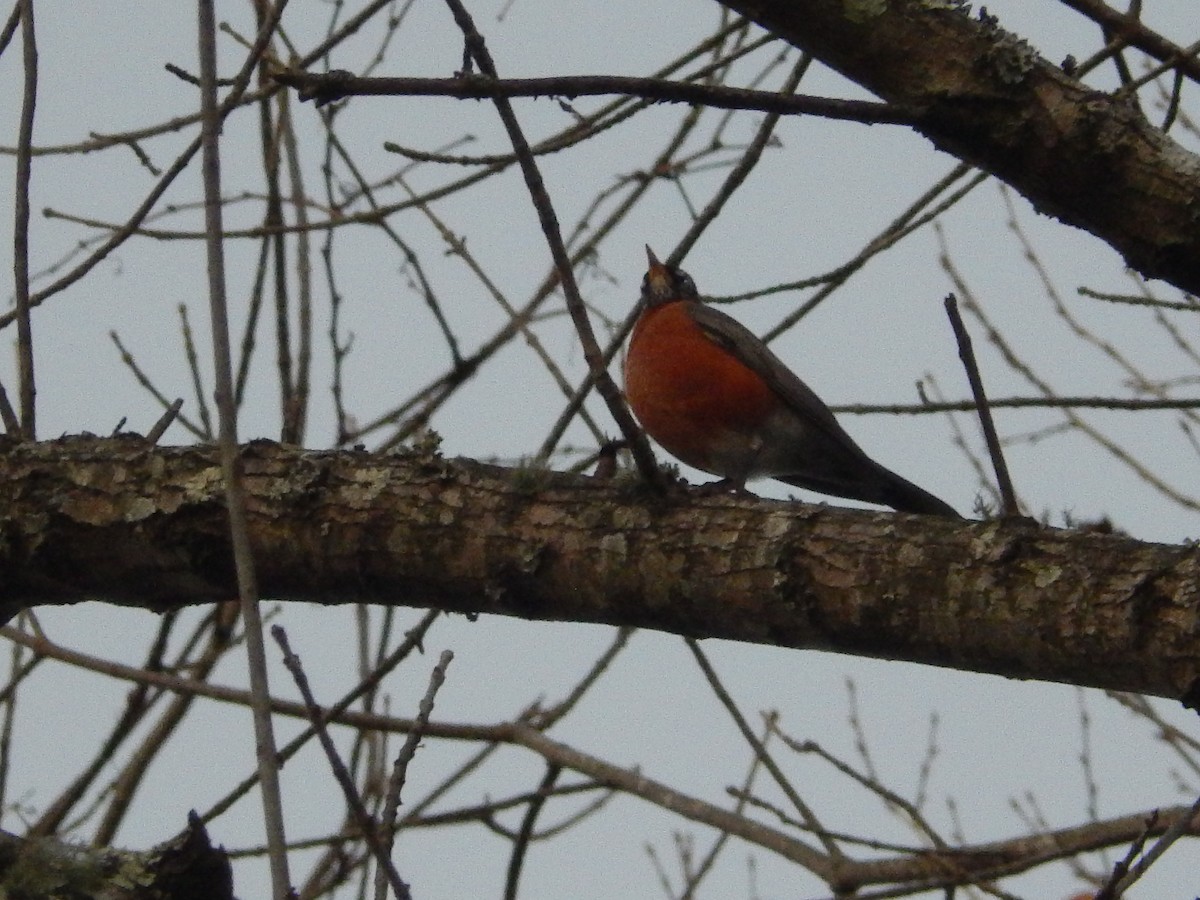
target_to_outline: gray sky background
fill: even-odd
[[[1022,829],[1008,802],[1031,791],[1052,827],[1082,821],[1088,798],[1078,763],[1080,703],[1091,713],[1101,816],[1190,801],[1169,777],[1174,762],[1144,728],[1099,693],[888,662],[713,642],[705,646],[744,710],[779,709],[786,730],[854,760],[844,681],[853,677],[880,777],[903,794],[915,786],[933,711],[941,716],[929,816],[950,831],[944,798],[953,797],[968,841],[1002,838]],[[722,296],[812,275],[842,264],[956,162],[904,128],[789,119],[747,185],[684,262],[703,292]],[[203,249],[198,243],[137,238],[36,313],[40,437],[84,430],[108,434],[122,417],[144,432],[159,414],[121,364],[107,333],[113,328],[165,391],[195,408],[178,335],[177,304],[187,303],[198,335],[207,340]],[[774,347],[827,402],[912,402],[926,373],[953,399],[968,393],[941,303],[950,286],[928,228],[876,260]],[[195,71],[194,4],[41,0],[37,8],[41,75],[35,143],[48,147],[155,123],[196,109],[196,91],[162,69],[167,61]],[[641,632],[607,679],[557,734],[563,740],[718,803],[749,765],[747,752],[678,638]],[[720,9],[710,2],[522,2],[497,21],[498,2],[471,5],[502,75],[649,74],[711,30]],[[502,721],[542,693],[553,703],[610,641],[609,629],[493,619],[437,625],[423,658],[387,682],[395,712],[413,710],[441,648],[457,654],[434,716],[451,721]],[[942,219],[953,259],[1015,346],[1062,394],[1126,394],[1125,373],[1063,325],[1009,227],[998,186],[987,182]],[[337,235],[346,328],[356,335],[346,386],[352,412],[364,423],[443,370],[449,358],[393,247],[368,227]],[[1107,516],[1137,538],[1176,542],[1195,536],[1197,520],[1078,435],[1010,447],[1014,481],[1033,514]],[[671,832],[686,827],[704,848],[714,835],[621,797],[598,817],[530,855],[523,881],[529,898],[657,895],[645,842],[672,859]],[[22,696],[10,796],[33,808],[47,804],[119,710],[127,685],[48,665]],[[1136,286],[1110,247],[1036,213],[1014,194],[1015,211],[1072,311],[1156,378],[1192,376],[1195,368],[1143,311],[1077,297],[1077,285],[1132,294]],[[168,837],[254,767],[248,715],[210,706],[194,715],[150,777],[118,842],[140,848]],[[516,341],[434,419],[446,454],[515,460],[536,450],[562,402],[526,346]],[[39,157],[34,172],[33,269],[52,267],[95,231],[39,215],[42,208],[123,222],[154,182],[127,148],[88,155]],[[374,178],[397,167],[382,141],[431,150],[470,132],[469,153],[505,152],[507,145],[490,104],[429,99],[358,98],[339,118],[342,137]],[[436,207],[512,299],[521,303],[546,273],[550,259],[516,170]],[[540,160],[564,228],[615,175],[646,166],[683,111],[660,105],[597,140]],[[978,487],[940,417],[841,417],[846,426],[877,459],[968,512]],[[419,899],[498,895],[509,846],[479,830],[403,835],[396,862]],[[665,181],[607,246],[582,288],[595,309],[618,321],[636,300],[646,242],[665,255],[688,227],[689,211]],[[393,222],[420,252],[465,348],[488,337],[504,317],[424,220],[411,212]],[[354,683],[352,612],[291,606],[279,615],[325,700]],[[1197,459],[1172,414],[1088,413],[1086,419],[1192,497]],[[92,605],[42,613],[50,637],[90,653],[136,663],[156,623],[148,616]],[[461,41],[443,4],[417,0],[378,74],[447,76],[461,64]],[[1051,0],[995,0],[987,9],[1051,60],[1089,55],[1100,44],[1093,27]],[[886,811],[812,760],[787,762],[829,827],[853,829],[873,820],[882,839],[912,839]],[[730,851],[704,896],[820,897],[817,886],[765,852],[742,846]],[[340,799],[323,763],[309,750],[283,772],[290,839],[319,835]],[[228,121],[222,154],[226,195],[258,187],[257,114],[247,109]],[[242,439],[278,435],[270,331],[262,330],[252,395],[240,422]],[[325,334],[329,314],[318,278],[316,400],[306,443],[326,447],[334,435]],[[1200,856],[1178,845],[1136,893],[1137,897],[1193,896]],[[536,785],[542,764],[514,751],[458,797],[500,795]],[[1184,47],[1198,38],[1191,0],[1146,0],[1145,19]],[[2,145],[14,145],[22,74],[18,41],[0,59]],[[214,838],[232,850],[262,841],[256,796],[213,825]],[[328,3],[293,0],[283,22],[302,51],[324,34]],[[1063,897],[1083,887],[1061,866],[1011,881],[1008,890],[1027,897]],[[1031,394],[970,323],[991,395]],[[295,104],[310,194],[318,194],[322,136],[312,107]],[[418,752],[407,796],[417,797],[461,757],[435,743]],[[754,329],[770,328],[803,298],[785,293],[729,310]],[[565,317],[540,324],[541,337],[577,379],[585,366]],[[517,111],[534,139],[565,127],[570,117],[551,101],[519,101]],[[258,245],[248,240],[227,246],[231,297],[247,295]],[[359,72],[375,51],[379,29],[369,29],[336,55],[333,64]],[[801,91],[862,98],[862,91],[816,66]],[[144,144],[155,163],[164,167],[196,132],[191,127]],[[1005,435],[1036,431],[1055,420],[1044,412],[999,413]],[[240,897],[266,896],[265,866],[247,861],[236,868]],[[15,397],[15,331],[0,342],[0,378]],[[166,202],[193,205],[201,194],[194,170],[173,185]],[[258,224],[259,203],[230,206],[227,227]],[[247,3],[223,3],[217,13],[248,35]],[[200,226],[196,208],[156,222],[173,230]],[[11,216],[1,216],[0,255],[11,272]],[[427,165],[411,174],[416,189],[450,178]],[[12,192],[13,156],[0,155],[0,194]],[[699,204],[724,171],[687,183]],[[243,51],[223,36],[224,73],[231,75]],[[285,672],[273,667],[275,693],[294,694]],[[757,120],[747,115],[729,137],[747,140]],[[1163,702],[1164,715],[1195,733],[1193,722]],[[590,448],[588,432],[575,426],[565,443]],[[244,673],[227,665],[214,680],[241,684]],[[0,827],[20,831],[21,814],[6,809]],[[750,74],[769,57],[761,52],[738,71]],[[981,453],[973,420],[959,422]],[[784,498],[786,490],[760,483],[761,494]],[[1109,70],[1089,82],[1112,86]]]

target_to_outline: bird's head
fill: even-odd
[[[646,307],[650,308],[677,300],[698,300],[698,293],[695,284],[690,275],[677,268],[660,262],[647,245],[646,250],[649,266],[642,283],[642,299]]]

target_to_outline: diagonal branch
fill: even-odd
[[[915,127],[941,149],[997,176],[1023,194],[1041,212],[1091,232],[1121,253],[1128,265],[1151,277],[1164,279],[1192,293],[1200,293],[1200,229],[1195,228],[1195,197],[1200,194],[1200,165],[1196,157],[1151,124],[1126,99],[1089,88],[1040,56],[1028,43],[1000,28],[993,17],[971,18],[962,6],[917,0],[894,0],[885,4],[850,3],[845,0],[724,0],[724,4],[807,52],[893,105],[926,110]]]

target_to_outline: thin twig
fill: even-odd
[[[405,634],[405,639],[377,668],[369,677],[363,680],[326,711],[326,720],[337,721],[353,703],[376,687],[383,678],[410,655],[414,649],[419,647],[426,633],[440,614],[441,610],[431,610],[424,615],[416,626]],[[206,823],[221,815],[258,783],[258,775],[256,773],[247,777],[205,813],[202,818]],[[315,728],[310,726],[281,748],[278,755],[281,764],[296,754],[315,734]],[[276,702],[273,708],[278,711],[283,708]]]
[[[0,28],[0,54],[1,56],[11,41],[21,20],[22,0],[16,0],[10,13],[9,17],[2,28]]]
[[[6,434],[13,439],[18,439],[21,433],[20,422],[12,406],[7,393],[2,383],[0,383],[0,419],[5,427]]]
[[[1146,827],[1131,843],[1123,857],[1114,864],[1108,879],[1094,895],[1093,900],[1118,900],[1123,894],[1122,884],[1128,875],[1133,862],[1142,852],[1157,818],[1157,814],[1152,812],[1147,820]]]
[[[287,268],[287,236],[277,229],[284,224],[283,205],[279,182],[280,172],[279,135],[271,115],[271,98],[266,97],[259,103],[260,123],[260,138],[267,191],[264,221],[268,228],[276,229],[266,242],[273,288],[272,296],[274,313],[277,385],[281,418],[286,432],[289,406],[294,393],[292,347]],[[285,436],[281,435],[284,442],[288,442]]]
[[[191,328],[186,304],[181,303],[178,307],[181,323],[181,329],[186,358],[198,409],[202,428],[208,441],[212,440],[214,434],[201,372],[195,342]]]
[[[18,333],[18,403],[20,410],[20,436],[29,442],[36,439],[34,356],[32,337],[29,273],[29,252],[30,188],[32,173],[32,136],[37,96],[38,62],[34,14],[34,0],[20,0],[17,5],[21,10],[22,46],[24,69],[24,88],[17,146],[14,209],[14,271],[15,311]]]
[[[4,707],[3,721],[0,725],[0,808],[7,808],[8,784],[10,767],[12,758],[12,735],[17,712],[18,688],[43,658],[35,655],[27,663],[24,659],[25,648],[15,643],[10,649],[9,675],[2,700]]]
[[[694,656],[714,693],[729,713],[743,737],[796,809],[811,832],[823,845],[831,861],[837,862],[845,857],[838,845],[829,835],[810,808],[800,797],[791,783],[767,751],[765,745],[753,732],[733,700],[725,689],[711,664],[696,640],[692,638],[686,638],[685,643]]]
[[[1109,690],[1105,692],[1107,697],[1150,724],[1157,730],[1157,738],[1168,745],[1196,776],[1200,776],[1200,762],[1196,759],[1200,751],[1200,739],[1192,736],[1165,719],[1146,696]]]
[[[167,745],[169,738],[174,735],[199,696],[193,694],[175,694],[167,697],[167,706],[126,762],[108,790],[103,793],[110,802],[92,836],[93,846],[99,847],[111,845],[121,824],[125,819],[139,789],[145,782],[148,770]],[[230,645],[228,633],[207,622],[203,627],[210,630],[210,641],[198,658],[189,661],[190,648],[171,669],[176,670],[187,664],[195,681],[205,681],[224,656]],[[123,739],[128,736],[137,719],[125,728],[114,728],[114,736]]]
[[[177,398],[158,419],[155,424],[147,433],[145,437],[148,442],[152,444],[157,444],[166,430],[174,421],[178,415],[184,402],[182,398]]]
[[[293,678],[309,713],[310,720],[336,779],[342,790],[349,809],[359,828],[362,837],[376,858],[379,866],[399,900],[412,900],[408,886],[399,876],[380,837],[376,823],[364,807],[350,774],[341,759],[326,727],[326,714],[317,703],[298,657],[290,648],[285,631],[281,626],[275,624],[270,631],[283,653],[283,661]]]
[[[534,795],[529,802],[514,843],[507,870],[504,894],[505,900],[517,900],[520,875],[524,859],[533,836],[534,827],[547,798],[562,770],[561,766],[551,762],[546,764],[545,773]]]
[[[1049,398],[1055,398],[1055,392],[1049,383],[1035,372],[1028,363],[1019,357],[974,297],[970,286],[951,259],[944,231],[937,229],[937,235],[940,245],[939,262],[950,277],[966,309],[971,312],[985,329],[987,338],[997,349],[1008,366]],[[1111,454],[1148,484],[1173,501],[1188,509],[1200,511],[1200,499],[1184,494],[1155,474],[1132,453],[1108,437],[1067,407],[1062,414],[1066,425],[1081,432]]]
[[[267,267],[272,241],[270,234],[262,234],[259,239],[259,246],[254,277],[249,295],[249,301],[244,320],[242,338],[239,347],[239,357],[235,385],[235,403],[238,409],[242,407],[256,345],[256,332],[263,304]],[[269,208],[263,212],[264,227],[271,213]]]
[[[147,373],[144,372],[133,356],[124,345],[116,331],[110,331],[109,335],[121,356],[121,360],[130,370],[139,384],[149,393],[164,410],[169,409],[173,403],[153,383]],[[200,440],[212,440],[211,430],[207,435],[202,428],[185,415],[179,413],[178,418],[180,424]]]
[[[951,293],[944,299],[945,307],[957,341],[959,353],[971,386],[978,414],[997,480],[1005,516],[1019,516],[1019,509],[1010,475],[987,399],[974,353],[970,336],[959,313],[955,296]]]
[[[279,119],[292,203],[297,223],[302,226],[296,237],[296,256],[295,260],[297,292],[296,304],[297,326],[296,364],[292,392],[281,412],[283,420],[281,439],[286,443],[303,444],[306,430],[311,392],[312,322],[312,283],[311,234],[305,227],[308,221],[307,199],[300,162],[294,121],[291,115],[290,99],[285,93],[278,96],[280,110]]]
[[[555,265],[571,316],[597,389],[629,445],[640,472],[650,484],[662,486],[662,479],[646,437],[635,422],[619,390],[608,373],[574,276],[573,268],[562,238],[555,212],[531,150],[509,101],[504,97],[494,97],[493,101],[510,138]],[[477,63],[486,76],[496,79],[498,74],[482,35],[476,29],[472,18],[460,0],[445,0],[465,39],[464,57]]]
[[[1175,822],[1141,858],[1117,884],[1113,897],[1121,897],[1177,840],[1193,831],[1200,813],[1200,798],[1191,807],[1189,813]],[[1148,831],[1152,823],[1148,823]]]
[[[510,809],[527,805],[538,797],[569,797],[589,793],[604,792],[598,803],[602,804],[615,795],[613,791],[590,779],[569,785],[559,786],[543,791],[536,789],[500,799],[487,799],[482,803],[417,817],[410,813],[400,823],[406,828],[418,827],[427,828],[450,824],[479,821]],[[561,831],[561,826],[555,825],[535,836],[539,838]],[[578,815],[572,815],[568,821],[578,820]]]
[[[521,97],[569,97],[605,95],[635,96],[658,102],[680,103],[735,110],[752,110],[783,115],[804,114],[857,122],[914,125],[921,120],[921,110],[883,103],[808,96],[788,96],[770,91],[758,91],[719,85],[707,85],[628,76],[595,75],[536,78],[502,79],[477,59],[483,74],[465,73],[453,78],[361,78],[342,71],[325,73],[277,72],[276,81],[298,89],[300,98],[324,104],[350,96],[446,96],[461,99],[505,100]]]
[[[74,268],[49,285],[30,295],[29,305],[32,309],[81,279],[130,237],[139,231],[139,227],[176,178],[190,163],[201,146],[201,138],[197,137],[183,150],[123,225],[114,227],[108,238],[94,251]],[[288,0],[276,0],[276,4],[257,38],[256,43],[220,107],[220,115],[222,119],[245,102],[251,102],[255,98],[245,93],[248,80],[261,52],[277,25]],[[187,124],[193,124],[201,118],[198,114],[159,127],[155,132],[175,131]],[[17,309],[0,315],[0,330],[11,324],[17,316]],[[100,145],[127,144],[130,136],[123,136],[116,139],[108,139]],[[59,148],[64,152],[78,152],[78,148]],[[40,155],[51,151],[46,148],[39,148]],[[205,238],[204,232],[192,237]],[[377,0],[381,7],[387,0]],[[94,145],[83,145],[95,149]]]
[[[274,900],[284,900],[292,891],[286,853],[286,838],[275,741],[271,717],[270,696],[256,573],[251,545],[238,442],[223,254],[219,140],[222,118],[216,92],[216,46],[214,0],[199,0],[198,26],[201,87],[201,140],[209,292],[219,444],[234,559],[246,638],[257,756]],[[261,52],[288,0],[278,0],[255,48]]]
[[[1061,396],[1044,396],[1040,397],[1015,397],[988,399],[991,408],[1047,408],[1093,408],[1114,411],[1183,410],[1200,408],[1200,398],[1140,398]],[[854,404],[830,405],[831,411],[837,414],[860,415],[884,414],[891,415],[919,415],[974,411],[976,407],[974,400],[932,400],[918,403],[890,404]]]
[[[444,682],[446,670],[453,658],[452,650],[444,650],[432,671],[427,690],[419,705],[413,728],[408,734],[397,756],[389,782],[384,809],[379,822],[380,844],[386,859],[390,860],[394,837],[394,826],[407,773],[408,766],[413,758],[433,710],[436,694]],[[389,873],[381,867],[376,871],[375,900],[386,900],[386,890]]]

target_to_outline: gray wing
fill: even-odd
[[[957,511],[933,495],[871,459],[841,426],[824,402],[759,339],[748,329],[726,314],[699,302],[689,303],[690,314],[706,336],[733,354],[761,377],[782,399],[795,418],[786,425],[791,433],[792,450],[771,475],[781,481],[810,490],[889,506],[902,511],[958,517]]]
[[[689,308],[693,319],[709,338],[733,354],[766,381],[792,411],[813,427],[854,453],[866,457],[864,453],[841,426],[823,401],[758,338],[748,329],[730,316],[716,309],[697,302]]]

